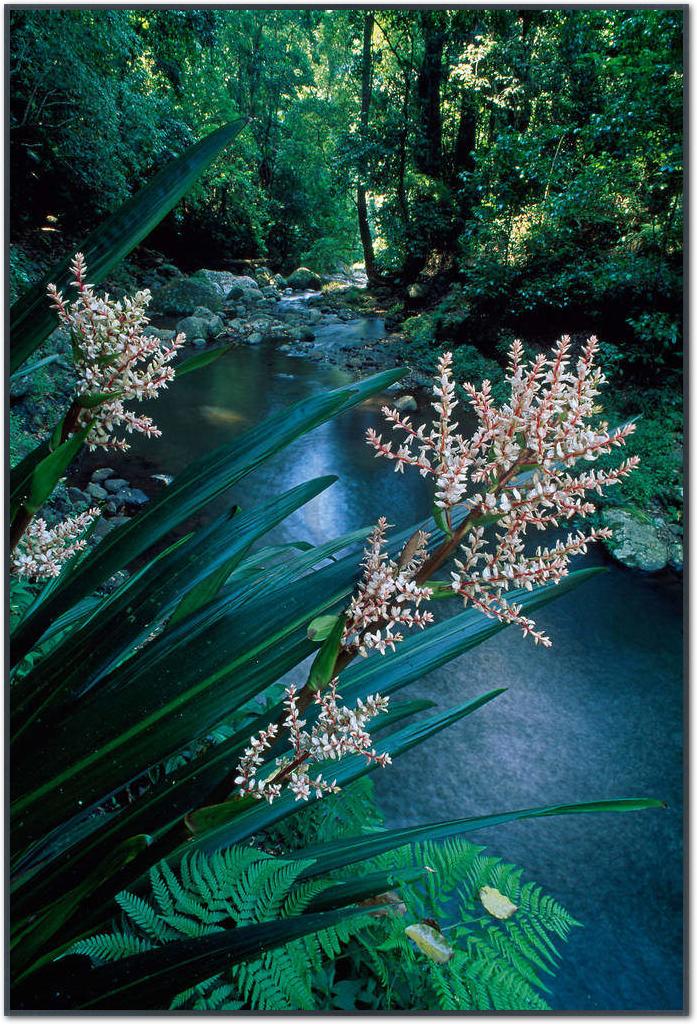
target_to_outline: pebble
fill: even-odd
[[[110,468],[98,468],[91,475],[91,481],[97,483],[101,483],[109,478],[114,476],[115,471]]]
[[[113,478],[105,481],[104,486],[106,490],[113,494],[117,493],[122,490],[128,488],[128,481],[121,478]]]
[[[141,490],[136,488],[126,488],[118,492],[117,498],[120,503],[128,507],[139,507],[147,503],[149,500],[148,496]]]
[[[67,487],[67,494],[69,498],[73,503],[82,504],[89,503],[90,495],[85,494],[83,491],[76,487]]]
[[[96,483],[90,482],[86,488],[86,493],[97,500],[105,500],[108,496],[108,492],[103,487]]]

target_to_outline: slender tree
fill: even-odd
[[[363,28],[363,44],[361,74],[361,97],[360,128],[361,140],[365,148],[367,140],[372,89],[372,38],[374,23],[374,13],[366,11]],[[367,194],[364,180],[359,180],[356,197],[360,237],[363,249],[366,274],[370,282],[376,281],[377,276],[372,237],[367,208]]]

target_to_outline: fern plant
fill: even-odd
[[[198,938],[221,930],[302,915],[328,890],[358,876],[390,878],[400,886],[373,898],[366,910],[377,910],[303,937],[182,989],[173,999],[169,1009],[208,1011],[368,1010],[537,1011],[550,1009],[547,998],[560,961],[560,944],[579,923],[537,884],[522,881],[522,870],[485,853],[482,847],[457,839],[404,846],[352,868],[321,877],[304,878],[315,862],[292,854],[303,849],[310,835],[328,841],[354,831],[362,820],[366,831],[379,831],[383,825],[370,780],[364,779],[344,789],[326,808],[309,807],[263,836],[264,847],[286,852],[276,856],[259,849],[237,846],[208,856],[199,852],[183,859],[176,873],[165,861],[151,869],[149,896],[122,891],[115,899],[123,914],[117,928],[77,942],[68,952],[88,955],[96,965],[122,959],[186,938]],[[409,937],[415,925],[440,940],[441,963]],[[499,920],[488,911],[480,894],[493,890],[507,901],[508,920]]]
[[[483,853],[483,848],[458,838],[439,843],[428,842],[385,854],[372,865],[390,869],[424,868],[420,881],[402,887],[403,915],[389,915],[370,925],[355,940],[364,950],[365,964],[381,983],[377,990],[384,993],[384,1009],[437,1009],[449,1011],[535,1011],[551,1009],[546,1000],[560,961],[559,945],[579,923],[554,899],[533,882],[522,882],[522,869]],[[414,942],[405,929],[424,922],[440,940],[448,961],[440,962]],[[514,908],[509,919],[500,920],[487,909],[481,895],[489,889],[506,898]]]
[[[484,848],[458,838],[402,846],[353,867],[352,874],[386,871],[398,877],[408,871],[414,880],[403,880],[398,892],[385,897],[383,913],[364,921],[338,959],[322,965],[315,975],[315,988],[325,1007],[345,1011],[390,1010],[434,1011],[547,1010],[552,984],[561,960],[561,945],[580,923],[556,900],[535,883],[522,880],[522,869],[485,853]],[[366,778],[350,785],[331,803],[333,814],[321,814],[322,807],[312,806],[271,830],[265,838],[266,847],[285,852],[305,849],[312,840],[326,843],[361,829],[377,832],[385,825],[376,802],[373,781]],[[450,958],[442,964],[429,957],[406,932],[409,927],[426,923],[440,939]],[[487,910],[480,895],[488,886],[516,908],[507,920],[499,920]],[[334,877],[346,877],[340,870]]]
[[[301,873],[314,861],[282,859],[252,848],[238,846],[209,855],[198,853],[183,859],[177,873],[164,861],[150,870],[151,893],[147,898],[125,891],[115,897],[122,914],[120,925],[110,932],[98,934],[75,943],[68,953],[88,955],[95,965],[115,961],[185,938],[196,938],[234,927],[241,927],[300,915],[307,910],[312,900],[334,884],[328,879],[300,880]],[[173,998],[169,1009],[234,1011],[243,1008],[262,1011],[307,1010],[316,1009],[311,980],[323,961],[334,959],[360,926],[360,919],[353,919],[305,936],[184,989]]]

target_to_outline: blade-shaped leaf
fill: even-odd
[[[225,515],[185,544],[174,545],[102,603],[82,629],[68,637],[25,680],[13,704],[13,729],[15,742],[32,720],[26,716],[28,707],[34,716],[49,704],[54,705],[67,694],[80,695],[88,690],[146,637],[157,621],[182,604],[193,591],[205,584],[210,573],[235,566],[254,542],[293,512],[309,502],[334,482],[336,477],[328,476],[297,486],[266,505],[232,517]],[[205,602],[205,591],[187,610],[194,611]],[[174,613],[170,626],[184,616]]]
[[[176,378],[178,379],[187,374],[195,371],[216,361],[231,350],[232,345],[224,345],[194,355],[176,364]]]
[[[37,447],[12,471],[10,509],[12,517],[22,504],[33,514],[43,505],[75,457],[90,430],[89,425],[52,450],[48,442]]]
[[[308,622],[351,592],[356,572],[355,559],[351,556],[297,581],[292,587],[277,587],[272,604],[265,593],[240,605],[235,594],[222,595],[220,599],[145,646],[132,666],[128,662],[115,671],[107,693],[102,689],[78,704],[70,716],[55,725],[48,714],[39,735],[45,751],[41,760],[32,755],[33,742],[17,746],[13,755],[16,768],[15,838],[34,822],[49,831],[69,808],[69,816],[112,791],[192,739],[192,718],[185,712],[195,706],[194,720],[200,735],[222,718],[230,706],[240,706],[280,676],[279,659],[288,669],[313,649],[305,634]],[[90,749],[76,749],[70,738],[77,734],[90,735]],[[32,727],[31,741],[38,735],[38,718]]]
[[[245,810],[255,806],[253,798],[241,798],[237,797],[215,805],[201,807],[186,815],[186,826],[193,835],[200,835],[233,819]],[[391,706],[387,714],[381,716],[372,727],[372,734],[376,735],[379,731],[419,712],[435,706],[433,702],[426,700],[413,700]],[[245,730],[245,743],[248,739],[248,734]],[[284,753],[284,748],[280,748],[280,753]]]
[[[146,185],[88,236],[76,249],[85,255],[91,283],[99,284],[117,264],[150,233],[191,187],[204,170],[243,129],[248,121],[239,120],[218,128],[161,169]],[[72,254],[18,300],[10,311],[11,329],[10,368],[13,373],[48,336],[56,325],[55,315],[50,308],[46,298],[46,286],[53,281],[61,291],[69,286]]]
[[[308,910],[314,912],[332,910],[350,903],[362,901],[387,892],[400,885],[415,882],[424,877],[426,871],[422,868],[408,868],[404,869],[380,871],[341,881],[317,894],[308,905]]]
[[[303,936],[331,927],[348,918],[367,913],[366,908],[351,908],[312,914],[225,930],[198,938],[168,943],[156,949],[91,969],[86,957],[64,958],[41,974],[32,974],[14,1002],[14,1009],[40,1009],[55,1008],[89,1010],[139,1010],[162,1009],[182,988],[194,985],[234,964],[255,959],[264,952]],[[61,979],[56,996],[56,977]]]
[[[195,840],[195,846],[209,852],[235,844],[281,820],[298,809],[294,794],[287,790],[271,804],[261,801],[228,824],[218,827]],[[376,754],[388,753],[393,759],[484,706],[505,691],[501,689],[496,689],[470,701],[404,727],[375,743]],[[375,769],[375,763],[355,754],[344,758],[331,766],[331,774],[326,775],[329,781],[335,778],[339,786],[345,786]],[[194,846],[190,844],[173,855],[175,859]]]
[[[64,585],[57,588],[52,597],[26,616],[13,637],[12,653],[14,661],[24,656],[53,620],[156,542],[172,529],[187,519],[268,458],[321,423],[384,389],[403,375],[404,369],[385,372],[341,388],[304,399],[287,409],[281,410],[230,443],[219,448],[187,469],[160,495],[128,523],[110,532]]]
[[[525,809],[439,822],[390,830],[303,848],[300,852],[303,859],[312,858],[316,863],[303,871],[300,877],[310,877],[320,873],[324,874],[414,842],[432,841],[525,819],[574,814],[597,813],[621,813],[650,809],[665,808],[665,802],[652,798],[625,798],[570,804],[554,804]],[[297,857],[296,853],[288,853],[289,858]]]

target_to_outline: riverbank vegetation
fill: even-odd
[[[624,510],[679,521],[681,148],[681,13],[668,10],[118,10],[15,10],[11,17],[12,325],[10,538],[12,1007],[16,1010],[540,1010],[552,1005],[561,944],[578,923],[550,894],[465,838],[469,832],[531,818],[660,808],[658,795],[546,804],[394,828],[385,826],[367,776],[450,726],[491,706],[504,690],[464,693],[448,708],[402,694],[408,686],[511,626],[543,651],[553,642],[532,614],[598,572],[569,565],[611,532],[599,502],[619,491]],[[304,397],[211,448],[150,498],[103,465],[81,492],[64,481],[86,450],[124,454],[134,432],[155,439],[160,431],[139,409],[238,345],[309,345],[325,312],[351,318],[351,307],[385,316],[392,367]],[[317,543],[275,543],[266,536],[334,484],[334,475],[307,480],[248,509],[235,505],[236,484],[293,442],[371,398],[390,396],[414,372],[428,389],[430,422],[413,424],[402,396],[369,426],[366,442],[388,469],[421,475],[431,488],[431,515],[398,531],[383,517]],[[283,295],[310,289],[320,307],[279,315]],[[528,544],[531,531],[553,531],[545,547]],[[652,415],[633,423],[642,402]],[[473,424],[457,425],[466,404]]]
[[[249,118],[249,126],[151,235],[147,244],[185,271],[257,260],[284,274],[305,263],[321,274],[362,259],[392,327],[404,332],[406,359],[429,373],[440,350],[468,345],[497,364],[513,336],[548,345],[563,332],[598,335],[612,350],[614,416],[645,416],[639,435],[643,487],[627,498],[676,524],[681,500],[680,460],[682,316],[682,12],[665,9],[618,10],[254,11],[17,11],[12,13],[11,179],[13,183],[12,287],[16,293],[100,218],[133,193],[164,161],[209,130],[237,117]],[[114,285],[143,286],[143,253],[115,276]]]

